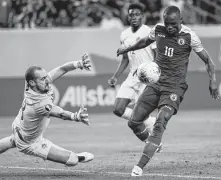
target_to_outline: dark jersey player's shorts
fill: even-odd
[[[155,85],[147,86],[145,89],[138,99],[137,104],[149,109],[150,108],[154,109],[159,108],[165,105],[167,105],[174,108],[175,109],[174,114],[176,114],[179,108],[179,106],[183,99],[185,93],[188,87],[188,85],[187,84],[183,84],[179,86],[171,87],[162,86],[154,84]]]

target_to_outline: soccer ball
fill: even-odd
[[[144,63],[139,66],[137,70],[138,79],[143,83],[145,84],[149,83],[153,84],[151,83],[157,83],[160,77],[161,72],[159,66],[154,62],[150,62],[148,63]]]

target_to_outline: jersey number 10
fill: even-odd
[[[165,46],[165,55],[169,57],[173,57],[174,48],[171,48],[167,46]]]

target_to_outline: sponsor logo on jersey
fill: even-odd
[[[163,34],[158,34],[159,37],[161,37],[165,38],[165,35]]]
[[[179,38],[178,41],[179,46],[180,45],[184,45],[185,43],[185,39],[183,38]]]
[[[52,109],[52,105],[51,104],[47,104],[45,107],[46,111],[50,111]]]
[[[176,94],[174,94],[174,93],[170,95],[170,99],[174,102],[177,101],[177,97],[178,98]]]

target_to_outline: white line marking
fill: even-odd
[[[14,166],[16,167],[10,166],[0,166],[0,168],[5,169],[16,169],[31,170],[35,170],[52,171],[69,172],[83,173],[98,174],[108,174],[117,175],[130,176],[130,173],[118,172],[100,172],[102,173],[97,172],[82,170],[75,170],[65,169],[47,168],[40,168],[24,167]],[[147,176],[164,177],[171,177],[180,178],[184,178],[189,179],[187,178],[194,179],[210,179],[221,180],[221,177],[207,176],[202,176],[186,175],[168,174],[154,173],[150,173],[148,174],[143,174],[143,177]]]

